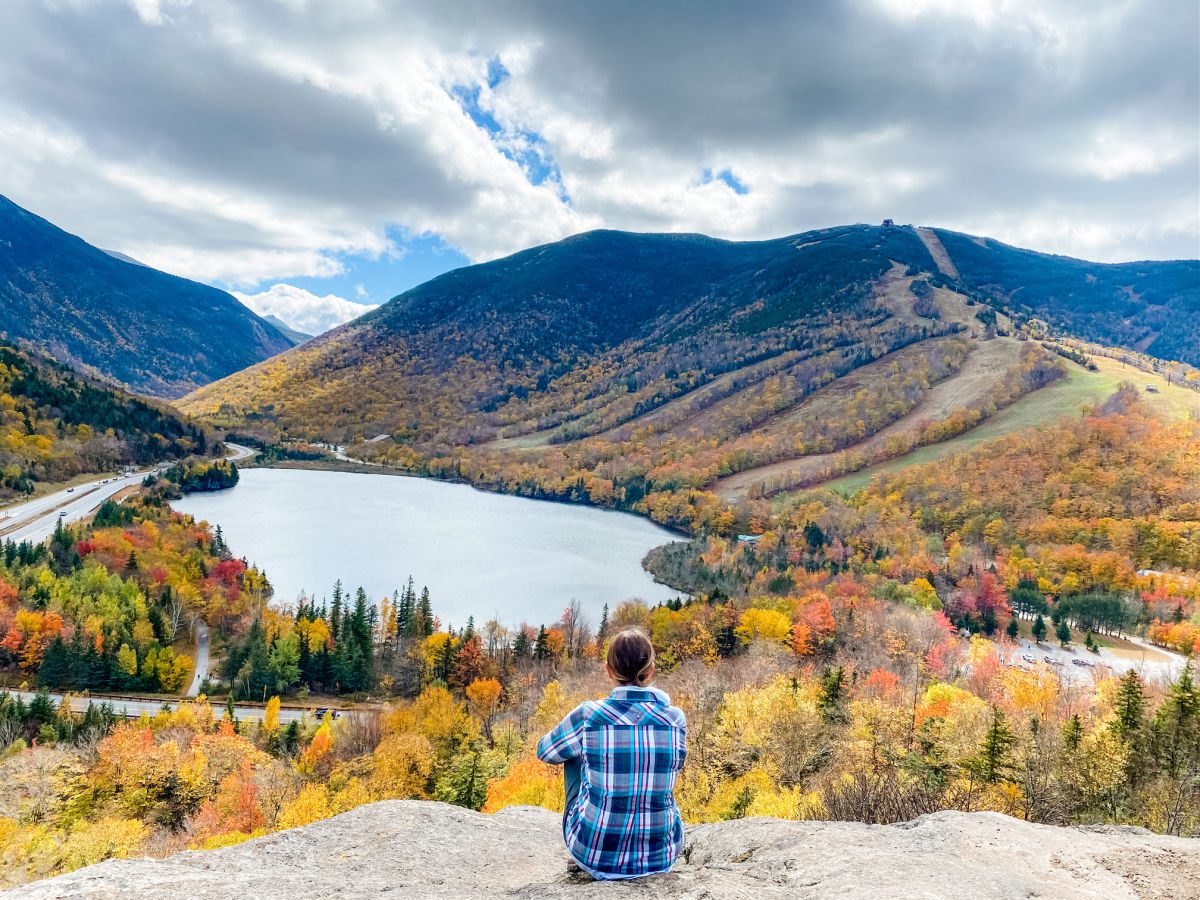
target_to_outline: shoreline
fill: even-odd
[[[268,464],[239,466],[243,470],[254,468],[345,472],[351,474],[380,474],[399,477],[407,477],[448,484],[461,484],[484,493],[542,502],[554,503],[569,506],[580,506],[596,510],[631,515],[649,522],[658,527],[679,536],[681,540],[694,540],[696,536],[673,525],[658,522],[643,513],[614,506],[602,506],[585,501],[574,501],[553,497],[536,497],[489,487],[464,478],[438,477],[410,470],[404,470],[378,464],[359,462],[345,462],[335,459],[317,460],[280,460]]]

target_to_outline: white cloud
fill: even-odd
[[[344,273],[346,257],[399,255],[389,235],[436,236],[477,262],[593,227],[701,231],[727,238],[765,238],[827,225],[889,217],[976,232],[992,222],[1045,241],[1037,248],[1109,259],[1194,255],[1200,235],[1200,139],[1195,118],[1200,92],[1196,4],[1149,2],[866,0],[841,4],[761,3],[752,18],[730,5],[663,2],[649,5],[515,3],[343,0],[337,4],[131,1],[131,5],[13,1],[0,5],[0,192],[87,239],[179,274],[252,290],[263,283]],[[553,172],[538,184],[516,159],[540,153]],[[700,173],[729,169],[750,190],[742,195]],[[476,91],[485,126],[475,123],[453,92]],[[489,64],[498,58],[509,76],[489,80]],[[1181,225],[1175,212],[1180,196],[1193,202]]]
[[[265,291],[254,294],[233,293],[239,300],[256,313],[263,316],[273,315],[292,328],[311,335],[317,335],[343,324],[375,308],[374,306],[353,302],[334,295],[318,296],[302,288],[284,283],[277,283]]]

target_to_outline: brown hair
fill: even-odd
[[[642,631],[630,628],[622,631],[615,636],[610,644],[607,656],[607,665],[612,674],[621,684],[643,686],[649,681],[655,662],[655,655],[653,647],[649,639]]]

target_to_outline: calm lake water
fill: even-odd
[[[446,623],[461,627],[471,614],[479,624],[494,616],[507,625],[556,622],[571,597],[579,600],[595,626],[603,606],[638,596],[654,604],[677,593],[655,582],[640,564],[649,549],[680,538],[644,519],[624,513],[488,493],[466,486],[410,477],[264,468],[243,470],[237,487],[221,492],[189,495],[172,506],[221,528],[232,551],[262,568],[275,588],[275,602],[290,603],[302,592],[319,597],[328,596],[337,578],[351,591],[362,585],[374,601],[402,587],[410,573],[418,589],[428,584],[435,613]]]

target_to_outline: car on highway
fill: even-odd
[[[1056,666],[1060,666],[1064,665],[1063,661],[1053,658],[1049,656],[1044,656],[1042,660],[1048,664]]]
[[[71,493],[75,491],[75,488],[73,487],[69,488],[67,490],[68,493]]]
[[[59,516],[59,518],[63,518],[67,516],[67,512],[64,510],[65,511],[60,511]]]
[[[340,713],[336,710],[332,710],[326,707],[322,707],[315,710],[314,716],[318,719],[323,719],[327,713],[330,713],[334,721],[340,717]]]
[[[1036,661],[1035,657],[1031,654],[1023,654],[1021,658],[1026,662],[1031,663],[1035,663]]]

